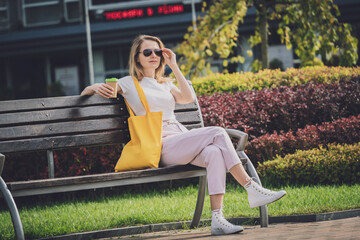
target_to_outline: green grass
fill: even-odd
[[[129,194],[107,197],[98,197],[93,200],[79,199],[75,201],[45,203],[33,206],[22,206],[19,210],[23,225],[26,238],[38,238],[79,232],[147,224],[191,220],[196,201],[197,191],[196,187],[188,186],[189,187],[166,191],[161,193],[155,191],[143,193]],[[343,185],[340,186],[283,187],[289,194],[280,200],[268,206],[268,211],[270,216],[290,215],[318,213],[360,208],[360,185]],[[242,187],[230,184],[227,189],[224,201],[224,212],[226,217],[258,217],[258,209],[249,209],[246,192]],[[13,239],[14,235],[10,215],[7,210],[0,210],[0,239]],[[211,215],[210,210],[209,198],[207,195],[202,219],[210,219]]]

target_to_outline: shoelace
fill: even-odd
[[[219,212],[215,212],[215,217],[220,225],[224,226],[228,228],[231,228],[233,225],[224,218],[222,211],[217,211]]]
[[[219,223],[220,224],[225,227],[230,228],[232,227],[232,224],[227,221],[222,214],[222,212],[219,217],[218,219],[217,217],[217,219]]]
[[[265,195],[269,195],[270,196],[274,195],[275,192],[262,187],[263,186],[260,186],[256,181],[255,183],[255,179],[254,177],[246,180],[248,180],[248,181],[244,186],[244,187],[248,187],[252,185],[252,187],[256,189],[256,191],[257,191]]]

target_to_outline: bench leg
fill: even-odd
[[[0,189],[5,200],[7,204],[10,211],[11,216],[14,228],[15,234],[17,240],[23,240],[25,239],[23,229],[22,224],[18,211],[17,207],[13,198],[6,184],[2,178],[1,176],[0,179]]]
[[[252,163],[245,153],[242,154],[242,156],[245,156],[246,160],[247,168],[249,172],[251,177],[254,177],[256,182],[261,186],[262,185],[259,177]],[[268,217],[267,206],[265,205],[266,206],[261,206],[259,207],[260,213],[260,226],[263,227],[268,227]]]
[[[50,179],[55,177],[54,162],[54,160],[53,151],[49,150],[47,150],[47,154],[48,166],[48,176]]]
[[[206,188],[206,184],[207,180],[206,176],[200,176],[199,179],[199,185],[198,196],[193,218],[191,223],[190,228],[193,228],[198,227],[200,220],[202,214],[205,197]]]

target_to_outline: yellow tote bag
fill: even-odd
[[[128,119],[128,125],[131,139],[125,146],[115,167],[115,172],[144,169],[147,168],[157,168],[159,164],[161,154],[162,142],[162,122],[163,112],[150,112],[149,106],[142,88],[137,79],[133,79],[141,101],[146,111],[146,115],[136,117],[125,99],[125,102],[130,115]]]

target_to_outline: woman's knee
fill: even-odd
[[[216,126],[211,126],[213,127],[208,127],[209,129],[208,131],[212,133],[214,136],[221,135],[227,135],[226,130],[224,128]]]
[[[218,157],[221,156],[221,150],[215,145],[209,145],[205,147],[201,153],[201,154],[205,159],[209,159],[213,157],[214,156]]]
[[[222,170],[222,169],[226,168],[223,156],[221,151],[218,146],[214,145],[209,145],[203,150],[201,154],[207,167],[218,168]]]

